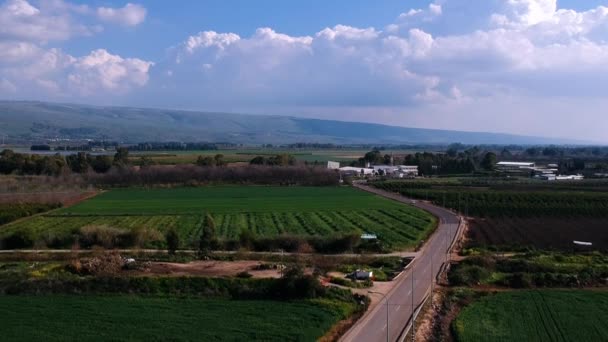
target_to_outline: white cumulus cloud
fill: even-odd
[[[97,9],[97,14],[100,19],[104,21],[117,23],[128,26],[136,26],[144,22],[147,12],[146,8],[141,5],[137,4],[127,3],[123,8],[117,8],[101,7]]]

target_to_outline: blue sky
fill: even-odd
[[[528,134],[608,142],[605,133],[608,121],[603,109],[608,105],[608,0],[381,0],[314,0],[304,1],[262,0],[138,1],[0,0],[0,99],[28,99],[108,105],[124,105],[251,113],[278,114],[381,123],[405,126]]]

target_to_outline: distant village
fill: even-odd
[[[579,180],[584,180],[584,175],[562,175],[558,174],[559,170],[557,164],[548,164],[544,166],[537,166],[535,162],[523,162],[501,161],[496,164],[496,171],[509,176],[526,176],[530,175],[536,179],[548,181]],[[339,162],[329,161],[326,168],[339,171],[342,176],[358,176],[362,177],[369,176],[384,176],[389,178],[402,179],[414,178],[419,176],[418,166],[414,165],[373,165],[366,163],[365,167],[359,167],[347,166],[341,167]]]

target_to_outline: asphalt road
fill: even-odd
[[[431,281],[435,279],[439,273],[442,266],[447,260],[448,251],[457,234],[459,223],[459,217],[450,211],[425,202],[416,201],[412,204],[412,200],[399,195],[356,183],[356,187],[385,197],[416,206],[433,214],[440,220],[439,225],[435,232],[425,244],[420,253],[409,270],[400,276],[398,282],[389,293],[384,295],[384,299],[362,318],[342,337],[341,341],[373,342],[378,341],[396,341],[410,321],[413,312],[422,302],[431,287]],[[383,294],[374,293],[369,295],[383,297]]]

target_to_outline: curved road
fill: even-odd
[[[425,244],[420,253],[406,272],[400,276],[398,281],[389,293],[370,311],[359,320],[339,341],[347,341],[367,342],[382,341],[395,341],[400,338],[406,326],[410,324],[412,313],[423,301],[431,287],[431,280],[436,278],[442,266],[446,262],[449,250],[457,235],[460,219],[456,214],[446,209],[424,202],[414,201],[398,194],[388,192],[360,184],[353,184],[358,188],[391,199],[412,205],[431,213],[439,219],[439,224],[436,230]],[[370,295],[382,297],[382,294],[374,293]],[[414,304],[412,307],[412,296]]]

